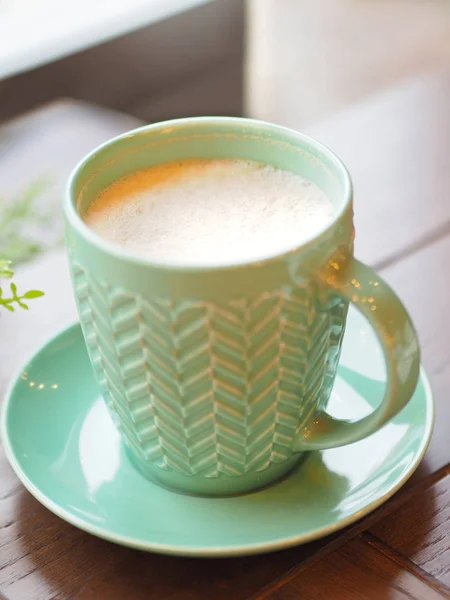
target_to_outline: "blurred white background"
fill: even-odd
[[[182,12],[186,10],[206,3],[211,0],[14,0],[0,0],[0,79],[37,66],[90,46]]]
[[[320,120],[350,104],[408,78],[450,62],[450,0],[248,0],[247,37],[246,102],[247,112],[255,117],[280,123],[300,129],[306,125]]]

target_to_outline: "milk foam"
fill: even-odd
[[[220,159],[208,160],[195,159],[168,163],[130,173],[103,190],[90,205],[85,216],[86,223],[100,236],[141,257],[163,262],[189,264],[212,264],[251,260],[274,254],[298,245],[325,226],[333,217],[335,209],[322,190],[312,183],[293,173],[255,162],[236,159]]]

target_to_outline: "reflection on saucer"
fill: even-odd
[[[62,518],[89,532],[117,543],[154,552],[195,556],[234,556],[277,550],[313,540],[341,529],[370,512],[392,495],[410,476],[421,460],[430,439],[433,422],[433,402],[429,385],[423,372],[412,400],[398,416],[371,437],[346,447],[305,454],[300,464],[283,480],[256,493],[228,498],[205,498],[181,495],[167,490],[144,478],[132,465],[97,387],[80,328],[76,325],[62,332],[41,349],[27,365],[27,380],[17,376],[3,404],[2,439],[8,459],[22,482],[39,501]],[[361,342],[361,321],[350,313],[346,333],[346,360],[340,368],[328,410],[336,416],[356,418],[368,413],[380,401],[384,387],[383,370],[377,361],[376,345]],[[39,389],[29,385],[29,381],[52,382]]]
[[[120,435],[114,426],[102,397],[99,397],[93,404],[86,416],[79,435],[79,455],[81,466],[86,482],[87,487],[91,495],[94,495],[100,486],[107,482],[112,481],[120,465],[121,442]]]

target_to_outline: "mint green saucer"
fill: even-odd
[[[282,481],[262,491],[234,498],[216,499],[185,496],[166,490],[144,479],[131,465],[97,389],[79,326],[75,325],[57,335],[39,350],[13,381],[3,406],[2,438],[9,461],[26,488],[44,505],[63,519],[95,535],[120,544],[159,553],[198,556],[231,556],[272,551],[303,543],[329,534],[366,515],[395,493],[411,475],[423,457],[431,435],[433,422],[433,401],[429,385],[423,371],[413,399],[395,419],[370,438],[346,447],[308,454],[300,466]],[[380,400],[383,391],[384,367],[377,342],[363,318],[350,311],[338,377],[329,406],[331,412],[338,417],[360,418]]]

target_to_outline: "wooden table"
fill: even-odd
[[[409,482],[388,503],[351,528],[318,542],[265,556],[222,560],[183,559],[142,553],[110,544],[72,527],[46,510],[21,486],[1,453],[0,458],[0,590],[11,600],[112,600],[125,598],[169,600],[319,599],[342,600],[427,599],[450,598],[450,334],[450,320],[446,314],[450,289],[450,117],[450,71],[427,75],[366,102],[309,132],[340,153],[352,172],[356,190],[357,255],[377,267],[395,288],[415,319],[421,341],[424,361],[434,388],[437,417],[434,435],[425,459]],[[0,390],[4,387],[13,367],[55,328],[74,318],[74,308],[63,253],[58,251],[21,270],[17,280],[31,287],[42,286],[48,294],[26,314],[2,315],[0,326]],[[52,153],[75,159],[73,149],[84,134],[82,128],[60,136],[59,147],[50,111],[46,112],[45,126],[49,136],[43,136],[39,156],[45,156],[45,137],[53,139]],[[97,112],[98,137],[107,136],[115,120],[111,114],[103,118]],[[72,110],[90,120],[93,116],[90,108],[65,106],[67,120]],[[25,169],[18,146],[15,151],[20,169]],[[31,131],[38,124],[34,115],[26,128]]]

